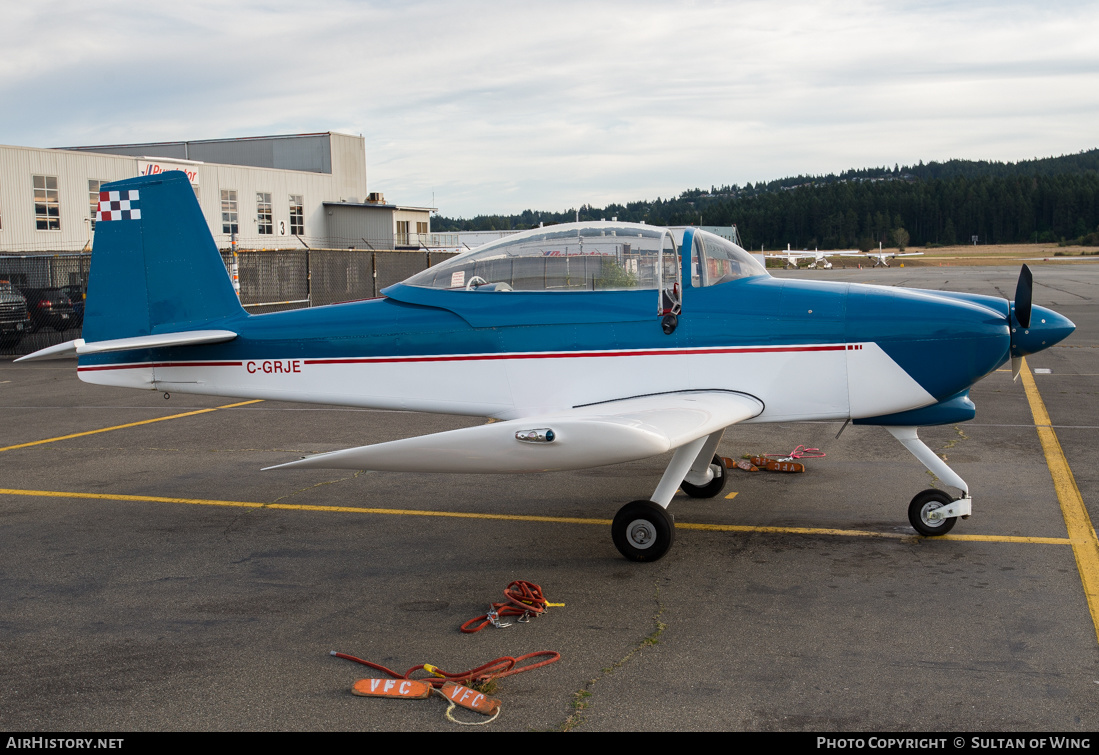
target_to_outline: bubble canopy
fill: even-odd
[[[405,285],[428,288],[485,292],[524,291],[595,291],[676,289],[681,276],[680,246],[671,230],[662,227],[628,223],[595,222],[561,224],[518,233],[466,252],[407,279]],[[689,228],[679,239],[690,246],[692,238],[703,240],[693,244],[692,277],[693,286],[712,285],[739,277],[767,274],[764,268],[743,249],[719,237]],[[705,257],[702,265],[697,264],[700,251]]]

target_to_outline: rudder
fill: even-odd
[[[186,174],[172,170],[152,177],[140,177],[104,184],[101,188],[82,337],[89,342],[192,330],[233,317],[245,315]]]

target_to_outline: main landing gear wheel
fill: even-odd
[[[612,539],[619,552],[629,560],[641,562],[656,561],[666,554],[674,541],[675,531],[673,518],[663,507],[651,501],[639,499],[622,507],[615,516],[612,525]]]
[[[928,514],[932,511],[952,503],[955,499],[943,491],[935,489],[927,489],[917,494],[912,500],[909,506],[908,517],[912,526],[922,536],[936,536],[945,535],[955,526],[957,517],[952,517],[936,520],[929,519]]]
[[[680,485],[680,489],[689,496],[695,498],[711,498],[717,496],[725,487],[728,475],[725,463],[721,456],[715,455],[710,465],[714,478],[708,483],[701,486],[696,486],[684,480]]]

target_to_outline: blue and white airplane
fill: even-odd
[[[1031,305],[1031,274],[1024,266],[1014,303],[986,296],[831,282],[774,279],[745,250],[717,236],[687,228],[678,240],[667,228],[615,222],[573,223],[525,231],[459,255],[386,289],[380,299],[259,315],[243,311],[186,177],[180,172],[108,183],[101,194],[82,339],[41,350],[22,359],[78,355],[78,376],[87,383],[171,392],[484,416],[497,422],[446,432],[315,455],[274,467],[349,468],[424,473],[427,458],[432,472],[518,473],[589,468],[674,453],[651,498],[624,505],[612,521],[612,541],[627,559],[650,562],[666,554],[676,534],[668,507],[677,488],[694,497],[716,496],[728,476],[716,449],[726,428],[737,423],[832,420],[884,426],[944,483],[962,491],[958,498],[939,490],[922,491],[909,504],[909,521],[921,535],[941,535],[973,510],[968,486],[917,435],[918,426],[963,422],[975,416],[968,389],[1000,365],[1047,348],[1068,336],[1076,326],[1048,309]],[[813,383],[812,392],[791,392],[790,384]]]

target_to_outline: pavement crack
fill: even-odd
[[[660,598],[659,585],[655,585],[654,600],[657,608],[651,618],[654,630],[632,647],[621,659],[610,665],[601,669],[600,674],[587,681],[580,690],[573,693],[571,704],[573,711],[558,728],[564,732],[570,731],[582,725],[585,721],[584,714],[593,702],[593,687],[601,680],[614,674],[644,648],[658,644],[662,635],[666,628],[666,624],[661,619],[665,610]]]
[[[316,488],[341,482],[355,479],[361,475],[366,470],[359,470],[350,476],[320,482],[289,493],[279,497],[267,504],[268,506],[276,504],[284,500]]]
[[[942,450],[945,451],[951,449],[963,440],[967,440],[968,437],[959,425],[955,425],[954,429],[958,437],[952,439],[942,446]],[[943,459],[944,461],[948,459],[944,453],[939,454]]]

